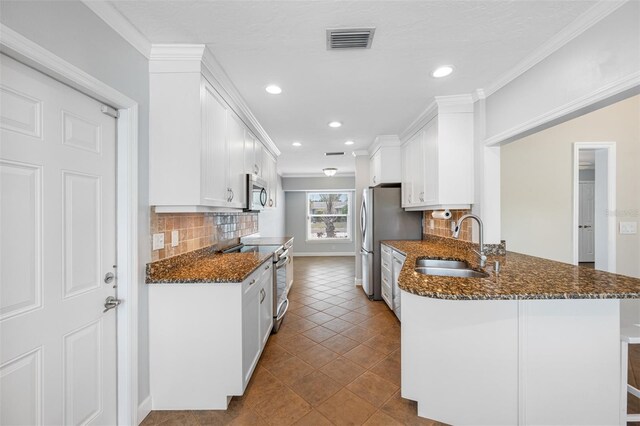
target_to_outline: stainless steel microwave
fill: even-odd
[[[267,195],[267,183],[265,180],[254,174],[247,174],[247,186],[246,184],[247,192],[247,205],[244,211],[261,211],[266,205],[268,196]]]

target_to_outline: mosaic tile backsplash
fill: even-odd
[[[430,235],[448,238],[452,238],[451,223],[456,221],[465,214],[471,213],[471,210],[451,210],[452,215],[451,219],[446,220],[444,219],[432,219],[432,210],[428,210],[423,212],[423,233],[424,231],[423,239],[426,239],[425,236]],[[470,220],[466,220],[463,222],[459,240],[472,242],[472,223]],[[430,229],[430,221],[434,220],[434,229]]]
[[[258,213],[183,213],[171,214],[165,213],[157,214],[152,207],[151,215],[149,248],[152,248],[152,234],[164,232],[165,249],[151,250],[151,260],[156,261],[203,248],[228,240],[240,238],[258,232]],[[175,247],[171,247],[171,233],[175,230],[179,231],[179,244]]]

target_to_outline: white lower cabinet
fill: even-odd
[[[197,410],[226,409],[231,396],[243,394],[270,334],[273,325],[272,296],[272,264],[269,258],[241,283],[195,283],[149,284],[149,319],[150,377],[152,404],[153,410]]]
[[[384,244],[381,244],[381,293],[383,300],[388,304],[389,308],[393,310],[393,296],[392,275],[391,271],[392,249],[388,246]]]

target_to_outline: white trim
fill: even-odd
[[[340,257],[349,256],[355,256],[355,252],[302,252],[296,251],[294,254],[294,258],[297,257],[331,257],[336,256]]]
[[[485,139],[484,143],[486,147],[497,146],[507,143],[525,136],[533,131],[542,130],[538,128],[549,123],[555,123],[564,118],[572,118],[573,114],[580,113],[583,109],[591,107],[599,103],[629,90],[636,88],[640,89],[640,70],[599,88],[590,93],[551,110],[489,138]]]
[[[4,25],[0,25],[0,51],[92,97],[115,107],[120,111],[120,117],[117,121],[118,152],[117,191],[117,238],[118,294],[125,302],[117,311],[117,345],[118,369],[117,374],[118,424],[138,424],[136,417],[138,402],[138,330],[137,326],[138,312],[138,287],[142,272],[138,265],[138,248],[137,244],[138,230],[138,163],[137,159],[138,145],[138,104],[133,100]]]
[[[237,115],[240,119],[258,138],[275,157],[279,156],[281,152],[259,122],[224,69],[205,44],[152,44],[150,54],[149,70],[154,73],[167,72],[200,72],[213,87],[220,96]]]
[[[137,412],[137,419],[138,423],[140,423],[149,415],[152,410],[152,399],[150,395],[146,398],[139,404]]]
[[[370,146],[368,152],[369,156],[373,156],[377,150],[383,147],[397,147],[401,146],[400,138],[396,135],[378,135]],[[355,157],[355,150],[354,155]]]
[[[440,96],[436,96],[432,102],[427,107],[400,135],[401,145],[407,141],[425,126],[440,113],[466,112],[473,113],[474,96],[471,94],[459,94],[461,95]],[[483,92],[479,88],[478,93]]]
[[[616,229],[616,217],[613,213],[616,209],[616,190],[617,186],[616,179],[617,174],[616,147],[616,142],[574,142],[573,147],[573,218],[572,222],[573,264],[578,266],[579,256],[579,239],[578,235],[579,215],[579,151],[582,149],[607,149],[607,208],[608,212],[607,231],[607,249],[608,253],[607,266],[607,272],[615,273],[617,268],[616,251],[617,230]]]
[[[343,173],[337,172],[334,176],[330,177],[327,176],[323,173],[284,173],[280,176],[283,178],[315,178],[320,177],[324,178],[347,177],[354,177],[356,172],[341,172]]]
[[[488,97],[533,67],[610,14],[626,3],[628,0],[616,1],[607,0],[605,1],[600,1],[586,11],[549,40],[536,49],[514,67],[502,75],[488,86],[484,88],[484,95]]]
[[[151,51],[151,43],[144,35],[109,2],[102,0],[81,0],[84,5],[94,12],[100,18],[116,32],[126,41],[148,59]]]
[[[369,151],[367,150],[354,150],[356,151],[352,151],[352,156],[356,157],[359,156],[369,156]],[[355,176],[355,173],[354,174]]]
[[[355,287],[356,286],[362,286],[362,278],[357,278],[357,276],[354,280]]]

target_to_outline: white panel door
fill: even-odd
[[[227,145],[229,154],[228,170],[229,174],[229,184],[231,192],[231,201],[230,206],[239,208],[246,207],[246,175],[244,171],[244,125],[240,119],[229,109],[228,114]]]
[[[594,217],[595,211],[595,188],[593,182],[584,182],[579,184],[579,262],[595,262],[595,257]]]
[[[215,93],[214,89],[207,82],[203,82],[202,91],[202,171],[202,186],[203,190],[202,197],[203,204],[213,206],[228,206],[231,195],[227,174],[229,158],[227,147],[227,108]]]
[[[115,309],[103,313],[105,298],[117,295],[113,283],[104,283],[105,273],[115,273],[115,119],[102,113],[100,103],[48,77],[5,56],[1,56],[0,109],[0,285],[0,425],[60,425],[97,424],[111,425],[116,423],[116,358]]]

